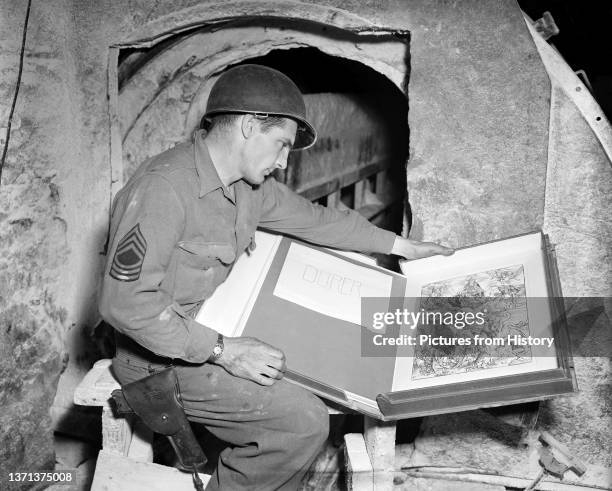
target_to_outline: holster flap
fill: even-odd
[[[147,426],[155,432],[168,436],[174,435],[182,429],[189,425],[181,403],[177,377],[173,368],[168,368],[144,378],[123,386],[123,394],[126,400],[135,413],[140,417]]]

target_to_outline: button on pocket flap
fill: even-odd
[[[183,241],[178,244],[180,249],[194,255],[194,257],[198,257],[208,261],[220,260],[222,262],[226,264],[232,263],[235,259],[236,255],[234,249],[230,244],[221,242],[205,242]]]
[[[218,255],[219,259],[226,264],[232,264],[236,258],[236,254],[234,248],[226,244],[222,246],[219,246],[219,250]]]

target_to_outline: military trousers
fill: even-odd
[[[221,452],[216,469],[207,487],[207,491],[220,490],[236,491],[243,490],[297,490],[303,476],[310,466],[328,435],[329,419],[327,409],[320,399],[303,389],[283,380],[277,381],[271,386],[263,386],[251,381],[232,376],[220,366],[206,363],[202,364],[175,364],[185,412],[189,420],[203,425],[214,435],[231,445]],[[113,371],[121,384],[127,384],[164,368],[165,364],[148,362],[137,356],[132,356],[124,351],[118,351],[113,361]]]

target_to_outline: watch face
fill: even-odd
[[[221,346],[217,345],[213,347],[213,354],[218,356],[219,355],[222,353],[223,349]]]

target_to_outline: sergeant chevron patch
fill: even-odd
[[[147,243],[140,230],[139,224],[137,224],[118,242],[109,273],[109,275],[113,278],[119,281],[131,282],[139,278],[142,268],[147,247]]]

